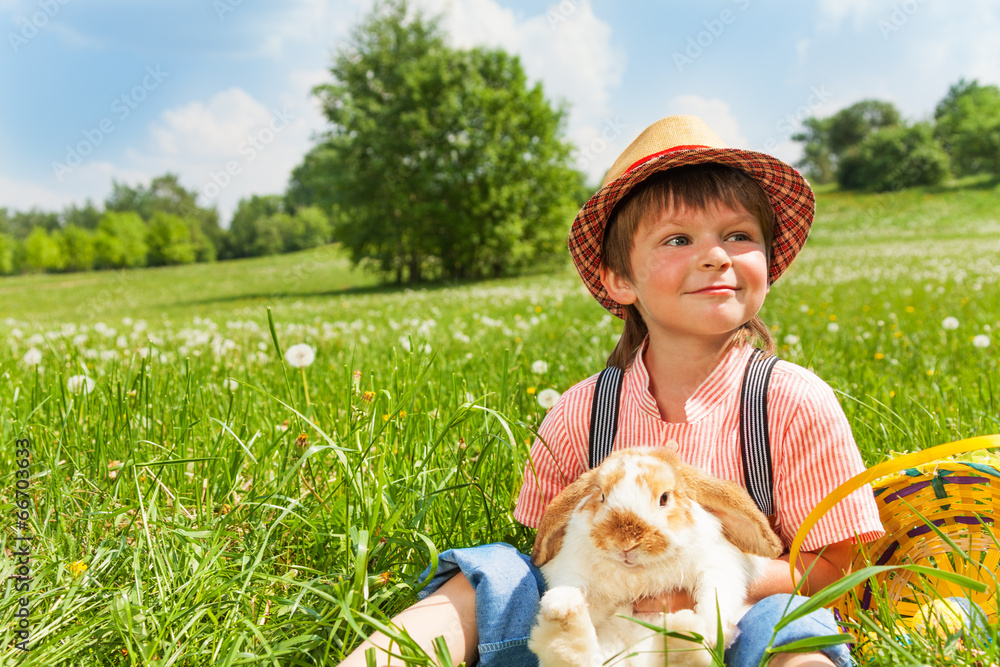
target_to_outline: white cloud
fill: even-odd
[[[151,123],[149,149],[144,151],[132,150],[127,153],[127,161],[142,171],[150,174],[178,173],[184,186],[198,192],[200,205],[218,207],[223,224],[227,224],[240,198],[256,194],[278,194],[284,192],[290,173],[312,146],[312,134],[323,129],[325,121],[309,92],[314,85],[324,80],[324,70],[291,72],[288,78],[289,86],[279,97],[280,104],[268,106],[237,87],[218,92],[205,102],[196,101],[164,111],[156,122]]]

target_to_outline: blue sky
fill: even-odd
[[[325,125],[309,90],[330,78],[326,69],[351,29],[371,8],[373,0],[289,0],[280,3],[243,0],[0,0],[4,42],[0,49],[0,84],[7,95],[0,111],[0,208],[58,210],[70,203],[105,199],[114,180],[136,184],[168,171],[178,173],[184,185],[201,193],[201,204],[218,206],[224,225],[242,196],[283,192],[290,173]],[[984,0],[950,3],[928,0],[826,0],[804,1],[716,0],[702,2],[581,0],[542,3],[523,0],[413,0],[414,5],[442,16],[442,25],[455,46],[492,45],[519,54],[531,79],[542,83],[550,99],[568,105],[567,136],[580,147],[576,162],[595,182],[634,136],[655,119],[674,113],[701,114],[728,144],[767,151],[792,162],[800,148],[789,138],[805,115],[825,116],[864,98],[892,100],[911,121],[931,117],[936,102],[962,77],[1000,85],[1000,3]],[[238,175],[221,175],[234,162]]]

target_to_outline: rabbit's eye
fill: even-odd
[[[661,496],[659,500],[659,504],[661,507],[666,505],[668,503],[670,496],[669,492],[664,492]]]

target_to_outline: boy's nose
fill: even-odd
[[[718,244],[713,244],[705,250],[702,260],[702,268],[709,269],[727,268],[731,263],[731,259],[728,254],[722,246]]]

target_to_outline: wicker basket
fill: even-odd
[[[948,459],[907,469],[872,484],[886,534],[877,541],[859,546],[852,565],[856,571],[868,565],[892,565],[915,564],[964,575],[987,584],[987,591],[983,593],[972,592],[971,597],[995,622],[996,618],[996,572],[1000,571],[1000,533],[993,535],[994,513],[1000,506],[1000,455],[984,454],[971,461]],[[844,618],[856,618],[855,609],[871,610],[874,603],[873,587],[877,586],[882,598],[890,602],[902,617],[916,617],[919,608],[938,598],[955,597],[968,598],[971,592],[942,579],[928,580],[906,570],[894,570],[877,575],[840,600],[835,607]],[[927,524],[929,520],[969,557],[964,558]]]
[[[886,535],[877,541],[863,545],[856,550],[853,565],[855,571],[869,565],[894,565],[915,564],[958,573],[983,582],[988,586],[985,593],[971,592],[971,599],[978,604],[993,622],[997,622],[997,574],[1000,570],[1000,530],[993,532],[995,511],[1000,507],[1000,456],[985,450],[1000,447],[1000,434],[968,439],[893,458],[875,466],[838,487],[810,513],[796,535],[790,551],[790,567],[794,568],[801,545],[816,521],[840,500],[866,484],[872,484]],[[970,591],[940,579],[928,580],[905,570],[890,570],[867,581],[831,606],[845,619],[854,619],[856,609],[870,610],[878,597],[893,605],[900,616],[913,619],[921,607],[940,597],[970,597]],[[926,522],[931,522],[969,557],[964,558]],[[951,457],[976,451],[962,460]],[[880,596],[872,596],[877,585]]]

